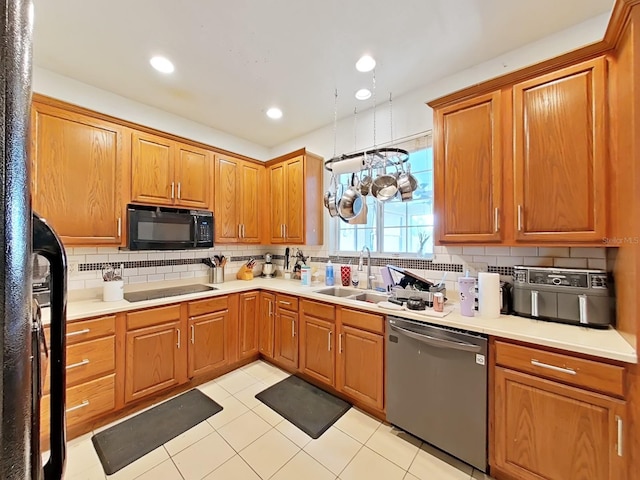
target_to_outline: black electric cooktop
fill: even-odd
[[[136,302],[161,298],[209,291],[213,290],[217,290],[217,288],[199,284],[150,290],[135,292],[124,293],[124,299],[130,302]]]

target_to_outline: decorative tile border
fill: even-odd
[[[109,264],[116,268],[123,264],[125,269],[135,268],[154,267],[185,265],[202,264],[205,257],[199,258],[174,259],[154,260],[129,261],[119,262],[115,261],[96,263],[84,263],[78,265],[78,272],[97,271],[102,270],[104,264]],[[236,256],[228,257],[228,262],[245,262],[251,259],[260,260],[264,259],[264,255],[248,255],[246,256]]]

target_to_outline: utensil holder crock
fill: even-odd
[[[115,280],[113,281],[107,281],[103,282],[103,301],[106,302],[120,301],[123,300],[124,288],[124,280]]]
[[[217,284],[224,283],[224,275],[225,277],[224,267],[212,267],[214,268],[210,268],[210,283],[213,284]]]

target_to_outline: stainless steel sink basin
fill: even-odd
[[[341,287],[332,287],[317,291],[316,293],[338,297],[348,297],[359,294],[359,290],[355,289]]]
[[[348,297],[346,298],[353,298],[351,299],[372,303],[377,303],[383,301],[387,301],[389,297],[387,295],[374,293],[363,293]]]

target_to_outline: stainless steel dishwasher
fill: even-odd
[[[479,334],[388,316],[386,339],[386,390],[387,420],[393,424],[484,472],[487,468],[487,337]]]

